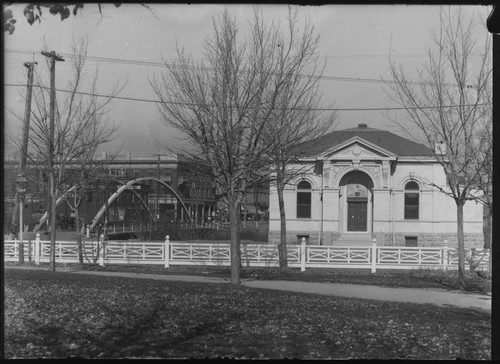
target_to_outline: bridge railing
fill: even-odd
[[[192,222],[183,222],[180,221],[169,223],[160,222],[159,226],[170,226],[182,229],[191,229],[196,228],[200,229],[223,230],[229,230],[230,226],[229,223],[211,222],[196,223]],[[148,230],[153,224],[134,222],[136,223],[130,222],[112,222],[108,224],[108,233],[132,232]],[[245,229],[248,228],[259,230],[267,226],[269,224],[258,221],[252,222],[245,222],[241,222],[241,227]]]
[[[450,269],[457,269],[457,250],[446,246],[440,248],[414,247],[378,247],[375,242],[370,246],[322,246],[306,245],[304,240],[300,245],[287,245],[288,266],[299,268],[303,271],[307,268],[369,268],[373,273],[378,269],[409,269],[432,268],[445,270]],[[84,261],[102,264],[160,264],[166,267],[173,265],[230,266],[231,249],[229,243],[194,243],[170,242],[168,235],[165,242],[123,242],[98,240],[93,242],[83,242],[83,251]],[[279,267],[278,244],[240,244],[242,267]],[[42,241],[38,233],[34,241],[24,242],[23,247],[25,261],[33,261],[37,264],[50,261],[50,241]],[[56,245],[56,262],[65,263],[78,263],[78,248],[76,242],[58,241]],[[473,264],[476,269],[483,270],[488,269],[489,259],[489,251],[480,249],[466,249],[467,265]],[[4,261],[9,262],[18,262],[20,247],[19,240],[5,240],[4,245]]]

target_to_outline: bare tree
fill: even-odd
[[[43,77],[37,76],[37,86],[33,96],[32,121],[30,128],[30,148],[34,152],[27,157],[41,170],[48,185],[51,252],[49,270],[55,271],[56,205],[57,199],[67,192],[65,189],[72,179],[70,171],[74,169],[75,163],[84,163],[79,167],[85,169],[93,156],[97,147],[111,140],[116,134],[116,127],[106,122],[104,117],[108,111],[110,103],[121,89],[117,84],[110,95],[103,98],[97,96],[97,85],[98,75],[97,71],[91,79],[84,72],[87,48],[87,39],[74,40],[71,59],[72,73],[64,93],[60,93],[55,109],[55,120],[53,134],[50,127],[48,87],[44,86]],[[85,83],[89,78],[90,84]]]
[[[447,186],[442,186],[427,180],[430,185],[454,199],[457,207],[458,267],[458,287],[462,290],[466,288],[465,278],[463,208],[466,201],[477,200],[476,182],[487,164],[487,154],[481,153],[482,145],[477,133],[481,123],[486,119],[490,119],[491,105],[483,103],[491,83],[491,41],[487,36],[483,43],[477,43],[473,36],[474,18],[467,19],[461,8],[454,12],[450,8],[440,10],[440,30],[433,33],[433,47],[428,50],[427,62],[417,70],[416,83],[407,75],[402,66],[398,66],[390,59],[390,70],[393,80],[386,83],[389,96],[406,109],[407,120],[393,120],[414,139],[417,131],[423,136],[422,141],[435,153],[435,157],[442,166],[447,180]],[[479,59],[473,59],[477,46],[481,47]]]
[[[231,282],[238,285],[241,266],[239,230],[241,205],[246,189],[269,179],[267,172],[271,164],[270,153],[278,129],[272,126],[279,114],[284,123],[290,115],[280,108],[293,106],[290,96],[292,80],[299,77],[297,71],[305,69],[292,63],[311,59],[314,55],[298,54],[313,51],[314,40],[311,34],[304,36],[304,41],[312,48],[302,49],[294,18],[290,17],[284,30],[274,23],[266,24],[261,13],[255,8],[249,36],[241,43],[238,37],[238,26],[226,10],[213,20],[214,33],[205,39],[204,45],[206,64],[196,64],[177,46],[177,60],[175,64],[164,63],[168,72],[161,77],[152,80],[151,84],[159,100],[159,107],[165,123],[181,131],[197,147],[197,151],[211,166],[215,179],[217,191],[227,202],[231,226]],[[287,40],[280,35],[284,31],[299,41],[290,46],[279,42]]]
[[[492,132],[493,124],[493,117],[491,109],[492,99],[492,90],[489,86],[485,92],[484,103],[484,107],[490,109],[484,112],[485,117],[478,121],[478,127],[476,133],[476,142],[479,146],[478,151],[475,155],[476,161],[474,165],[477,172],[474,187],[479,193],[477,201],[484,205],[486,210],[484,216],[484,227],[483,231],[484,235],[484,249],[491,249],[492,225],[493,201],[493,136]]]
[[[325,67],[319,61],[318,49],[320,37],[315,34],[313,25],[307,20],[301,33],[297,17],[297,11],[290,10],[287,26],[288,30],[286,36],[281,33],[273,34],[277,37],[272,42],[277,45],[267,52],[274,52],[272,57],[276,60],[275,77],[282,84],[276,89],[276,107],[273,111],[273,122],[269,124],[268,134],[272,136],[270,149],[268,154],[274,175],[273,182],[276,186],[280,216],[280,231],[279,264],[281,272],[287,272],[287,267],[286,215],[283,194],[285,186],[300,174],[305,172],[304,168],[289,168],[303,153],[311,148],[320,136],[333,128],[336,117],[336,113],[330,112],[327,116],[323,116],[319,108],[321,103],[320,80]],[[262,26],[263,34],[256,35],[261,38],[269,31]]]
[[[478,129],[476,135],[476,143],[478,143],[479,147],[475,155],[476,161],[475,165],[476,171],[476,179],[474,182],[474,188],[477,192],[477,197],[476,201],[483,205],[483,225],[484,249],[489,250],[489,268],[491,271],[492,265],[492,256],[491,249],[493,220],[492,222],[493,210],[493,137],[492,133],[493,121],[491,112],[487,112],[484,119],[479,122]],[[485,105],[490,105],[492,100],[490,92],[486,92]]]
[[[108,173],[107,169],[108,165],[105,161],[96,161],[96,151],[99,146],[105,142],[113,140],[117,133],[118,129],[116,126],[108,122],[104,123],[103,115],[100,115],[90,122],[82,132],[75,143],[86,146],[80,153],[76,154],[74,160],[68,164],[65,173],[65,189],[64,199],[74,215],[78,249],[79,262],[82,269],[84,265],[83,256],[83,227],[79,212],[80,207],[83,201],[96,190],[96,185],[100,185],[100,180],[103,175]]]

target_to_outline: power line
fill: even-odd
[[[93,61],[117,64],[124,64],[157,67],[165,67],[165,63],[169,60],[165,58],[165,62],[133,60],[129,59],[111,58],[107,57],[85,56],[89,61]],[[354,82],[384,84],[393,84],[398,81],[378,79],[335,76],[322,75],[320,76],[315,76],[322,80],[332,80],[346,82]],[[429,82],[409,81],[406,83],[412,85],[433,85]],[[13,53],[30,54],[33,52],[27,51],[10,51]],[[74,54],[59,53],[63,56],[69,58],[74,58]],[[443,86],[452,87],[457,87],[457,84],[446,84]],[[312,77],[309,75],[299,75],[303,77]],[[381,57],[381,55],[376,55],[376,57]],[[334,56],[325,56],[328,57],[336,57]],[[199,61],[202,59],[196,59]],[[189,65],[188,68],[192,68]]]
[[[321,59],[360,59],[383,58],[387,58],[390,56],[387,54],[339,54],[337,55],[327,55],[318,57]],[[160,66],[163,65],[163,62],[156,61],[142,60],[132,60],[128,59],[114,58],[98,56],[87,56],[87,58],[97,60],[101,60],[107,62],[123,62],[133,64],[142,64],[142,63],[158,65]],[[426,57],[429,54],[425,53],[397,53],[392,55],[393,57],[416,58]],[[12,53],[27,54],[37,53],[36,51],[22,50],[10,50],[6,52]],[[66,57],[73,57],[73,54],[65,53],[60,53]],[[478,52],[474,52],[470,54],[473,56],[479,56],[482,54]],[[206,60],[206,58],[193,58],[193,60],[198,61]]]
[[[444,105],[442,106],[432,106],[416,108],[417,107],[396,107],[374,108],[315,108],[310,110],[321,111],[383,111],[417,109],[431,109],[450,108],[457,107],[457,105]],[[75,92],[75,94],[113,99],[131,101],[154,103],[159,104],[164,103],[162,102],[157,100],[136,98],[130,97],[115,96],[111,95],[105,95],[83,92]],[[195,106],[200,105],[195,103],[169,102],[163,102],[168,104],[179,105],[191,106]],[[474,104],[461,105],[462,107],[477,106],[482,106],[491,105],[491,103],[480,103]],[[4,86],[11,87],[25,87],[25,85],[19,84],[4,84]],[[74,92],[73,91],[61,89],[56,89],[56,91],[70,93]],[[50,89],[44,86],[38,85],[34,85],[32,86],[44,89]]]

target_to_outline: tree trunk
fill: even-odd
[[[54,183],[55,183],[53,174],[51,173],[49,178],[50,200],[50,243],[50,250],[49,271],[56,271],[55,264],[55,252],[56,230],[56,205],[57,199]]]
[[[490,249],[491,247],[491,243],[492,221],[492,216],[491,209],[487,204],[483,204],[483,227],[484,245],[484,249]]]
[[[488,269],[491,274],[492,270],[492,223],[493,225],[492,216],[492,205],[491,203],[488,207],[488,217],[487,215],[488,221],[488,229],[487,233],[488,237],[488,245],[484,248],[489,250],[489,262]]]
[[[82,237],[80,222],[79,211],[78,207],[77,205],[74,211],[75,217],[75,223],[77,234],[77,243],[78,251],[79,263],[81,268],[84,268],[83,256]]]
[[[240,283],[241,262],[240,245],[240,204],[237,200],[237,196],[231,195],[233,196],[229,196],[229,201],[230,229],[230,237],[231,241],[230,245],[231,259],[231,283],[239,285]]]
[[[464,222],[463,215],[463,211],[464,201],[458,199],[457,204],[457,224],[458,256],[458,271],[457,284],[458,288],[462,291],[466,289],[465,272],[465,258],[464,235],[463,226]]]
[[[19,203],[18,200],[18,192],[17,187],[16,185],[16,190],[14,196],[12,209],[11,222],[11,231],[16,237],[18,233],[18,229],[16,227],[16,223],[18,220]]]
[[[277,189],[279,210],[280,216],[280,233],[279,256],[279,268],[281,273],[286,273],[288,268],[287,255],[287,242],[286,235],[287,237],[286,226],[286,218],[283,193],[284,189],[284,184],[282,183],[281,174],[278,174]]]

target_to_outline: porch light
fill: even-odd
[[[24,194],[25,194],[28,182],[24,174],[23,173],[19,173],[15,181],[18,191],[19,200],[22,201],[24,198]]]

